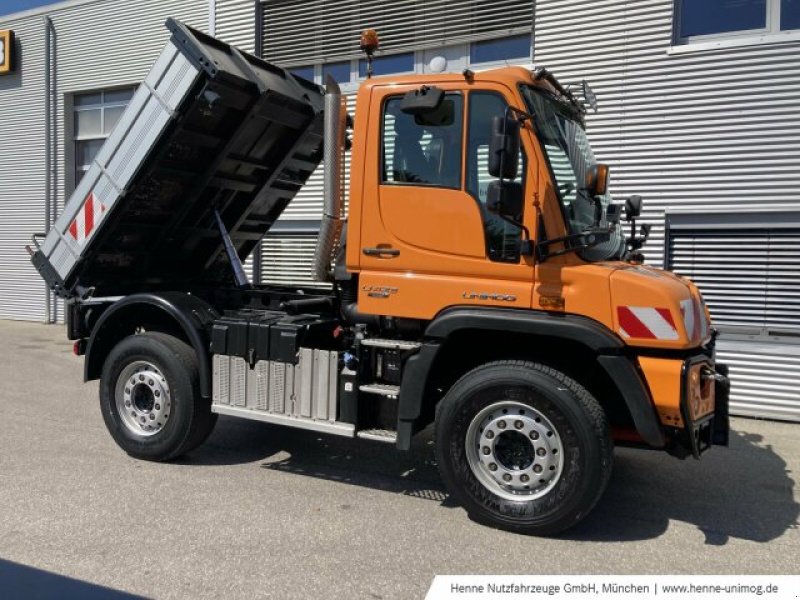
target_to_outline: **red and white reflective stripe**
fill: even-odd
[[[665,308],[625,306],[617,307],[620,334],[625,338],[633,338],[667,340],[678,340],[679,336],[676,326],[669,309]]]
[[[71,237],[80,244],[83,244],[90,235],[97,225],[106,209],[91,191],[85,200],[83,205],[68,228],[68,232]]]

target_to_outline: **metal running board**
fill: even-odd
[[[367,393],[376,394],[395,398],[399,396],[400,388],[399,386],[376,383],[371,384],[366,384],[359,386],[359,391]]]
[[[402,340],[397,340],[373,338],[369,338],[361,340],[361,345],[365,346],[382,348],[407,351],[420,348],[422,344],[418,342]]]
[[[356,434],[359,438],[387,443],[396,443],[397,432],[383,429],[369,429],[367,430],[358,431]]]
[[[211,408],[215,413],[281,425],[347,437],[354,437],[355,431],[355,426],[349,423],[322,421],[318,421],[259,411],[241,407],[214,404]]]

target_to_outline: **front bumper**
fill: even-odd
[[[639,364],[648,386],[654,407],[667,441],[667,449],[671,454],[680,458],[691,456],[697,458],[713,445],[727,445],[729,434],[729,421],[728,412],[730,387],[727,366],[714,362],[713,353],[700,353],[688,358],[639,357]]]
[[[705,356],[684,361],[681,400],[681,410],[684,426],[675,437],[678,446],[676,454],[693,455],[696,459],[713,445],[729,446],[729,401],[730,383],[727,365],[709,363]],[[704,410],[697,415],[697,407],[703,405],[703,399],[713,410]],[[692,373],[699,373],[700,382],[692,382]],[[703,395],[702,400],[698,400],[698,395]],[[701,390],[707,386],[707,393]]]

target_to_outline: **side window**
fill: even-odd
[[[402,97],[391,98],[385,103],[383,121],[382,182],[386,184],[403,184],[433,186],[459,189],[461,185],[461,156],[463,121],[463,97],[459,94],[446,94],[440,107],[435,111],[421,115],[409,115],[400,111]]]
[[[487,190],[489,183],[495,180],[488,172],[488,147],[493,117],[504,115],[507,104],[500,94],[492,92],[472,92],[469,98],[468,140],[467,147],[467,191],[481,204],[485,230],[487,253],[491,260],[503,262],[518,262],[520,258],[521,229],[486,210]],[[524,187],[525,167],[524,155],[521,148],[519,158],[518,178]]]

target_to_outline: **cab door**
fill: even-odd
[[[486,189],[492,178],[487,172],[488,142],[493,117],[505,114],[507,89],[499,86],[465,90],[443,84],[444,98],[438,109],[419,115],[405,114],[401,109],[403,96],[412,86],[375,87],[370,104],[371,128],[366,149],[360,243],[359,307],[362,312],[402,317],[429,319],[448,306],[474,304],[529,308],[533,284],[533,256],[520,256],[521,229],[486,211]],[[526,158],[529,149],[521,149],[518,180],[524,185],[526,211],[521,217],[533,232],[531,199],[537,182]]]

